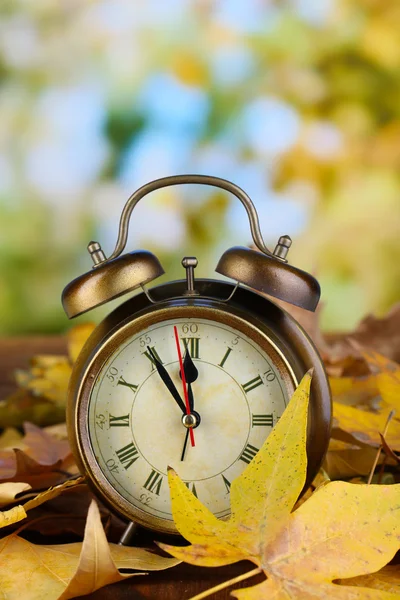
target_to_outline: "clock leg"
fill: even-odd
[[[133,522],[130,522],[128,526],[127,526],[118,543],[118,545],[129,545],[132,538],[135,534],[137,532],[137,528],[138,528],[137,524]]]

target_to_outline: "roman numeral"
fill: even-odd
[[[200,338],[190,337],[192,338],[182,338],[182,340],[184,344],[185,350],[190,352],[190,356],[193,358],[199,359],[199,344]],[[190,350],[189,348],[190,345]]]
[[[223,368],[225,363],[228,358],[230,353],[232,352],[232,348],[228,347],[226,352],[222,360],[218,365],[219,366],[222,368]]]
[[[144,488],[151,492],[156,493],[154,494],[160,495],[160,490],[162,482],[162,474],[153,469],[150,474],[144,485]]]
[[[231,493],[230,492],[231,483],[223,474],[221,475],[226,488],[227,493]]]
[[[197,499],[198,497],[196,487],[194,482],[184,482],[186,486],[193,494]]]
[[[251,459],[252,460],[259,450],[255,447],[248,443],[239,459],[243,461],[246,463],[250,463]]]
[[[118,381],[117,385],[125,386],[129,388],[134,392],[135,394],[138,388],[138,386],[137,385],[126,382],[122,375]]]
[[[257,426],[266,426],[273,427],[273,415],[271,414],[252,414],[252,427]]]
[[[117,451],[115,451],[122,465],[127,469],[139,458],[139,453],[132,441],[131,443]]]
[[[156,368],[155,365],[156,364],[155,357],[161,364],[162,362],[154,346],[151,348],[152,353],[148,350],[142,354],[145,356],[151,361],[152,367],[152,371]],[[154,358],[153,356],[154,353]]]
[[[253,379],[242,385],[243,390],[247,393],[264,383],[260,375],[259,375]]]
[[[129,426],[129,414],[122,416],[116,417],[110,414],[109,417],[109,427],[122,426],[130,427]]]

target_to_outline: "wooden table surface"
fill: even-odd
[[[253,564],[249,562],[242,562],[232,566],[217,568],[201,568],[183,564],[168,570],[139,577],[109,586],[85,597],[89,600],[188,600],[193,596],[205,590],[254,568]],[[65,352],[66,345],[64,339],[60,337],[31,337],[29,338],[17,338],[0,340],[0,400],[15,390],[13,375],[14,368],[27,368],[30,358],[35,354],[61,354]],[[230,590],[255,584],[263,580],[263,576],[258,576],[212,595],[208,597],[217,600],[226,600],[230,597]]]

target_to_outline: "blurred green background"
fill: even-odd
[[[384,314],[400,296],[400,6],[399,0],[240,0],[169,0],[165,2],[130,0],[1,0],[0,33],[0,334],[64,331],[68,325],[59,298],[65,284],[92,266],[85,249],[91,238],[100,241],[107,255],[114,249],[121,210],[131,192],[153,178],[188,172],[217,175],[234,181],[249,193],[257,208],[265,241],[273,248],[279,235],[288,234],[295,240],[290,255],[291,263],[317,274],[323,289],[323,328],[330,330],[348,330],[366,313]],[[128,250],[144,247],[158,254],[170,279],[182,277],[181,256],[195,253],[200,260],[197,275],[212,277],[219,255],[231,245],[252,243],[243,207],[236,199],[207,187],[187,186],[159,192],[143,200],[133,214]]]

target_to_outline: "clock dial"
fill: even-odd
[[[277,351],[267,351],[242,332],[229,325],[205,318],[177,318],[156,323],[125,339],[103,365],[96,378],[89,398],[88,429],[92,451],[101,471],[113,488],[136,509],[154,517],[172,521],[167,474],[167,466],[172,466],[197,497],[219,518],[230,513],[229,492],[231,481],[239,475],[255,455],[283,412],[295,384],[293,376],[288,387],[288,376],[276,362]],[[184,452],[186,432],[180,400],[185,403],[174,331],[176,325],[182,355],[189,351],[194,367],[189,378],[194,411],[200,416],[200,423],[193,429],[195,445],[188,442]]]

